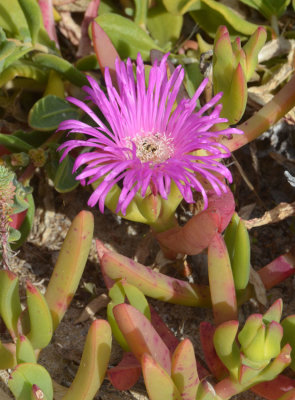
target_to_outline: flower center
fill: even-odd
[[[127,147],[132,148],[132,143],[134,143],[136,147],[136,155],[143,163],[147,162],[156,163],[160,163],[165,161],[171,157],[174,152],[174,148],[173,139],[165,134],[157,132],[153,134],[149,133],[145,135],[138,133],[132,138],[125,138],[128,140]]]

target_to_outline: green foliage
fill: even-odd
[[[255,9],[261,13],[264,17],[270,20],[274,16],[278,17],[282,16],[285,11],[291,0],[239,0],[243,3]]]
[[[53,95],[47,95],[36,102],[30,111],[28,121],[29,125],[34,129],[41,131],[51,131],[56,129],[63,120],[68,119],[79,119],[79,114],[77,110],[65,100]]]
[[[121,58],[129,57],[134,59],[137,57],[137,53],[140,52],[144,61],[150,60],[149,59],[151,49],[162,50],[145,31],[132,21],[117,14],[108,13],[110,14],[104,14],[96,18],[95,20],[108,35],[119,54]]]

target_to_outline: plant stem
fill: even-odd
[[[237,127],[244,132],[244,135],[233,135],[233,138],[229,140],[225,138],[222,142],[230,151],[234,151],[255,139],[267,130],[278,121],[295,106],[295,74],[288,83],[274,96],[272,100],[259,110],[259,111],[246,121]]]

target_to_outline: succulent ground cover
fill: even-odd
[[[1,255],[0,288],[0,399],[166,399],[258,399],[283,400],[295,398],[294,358],[291,348],[295,346],[294,297],[294,159],[294,4],[290,1],[127,1],[77,1],[13,0],[11,5],[0,0],[0,105],[1,117],[0,150],[0,247]]]

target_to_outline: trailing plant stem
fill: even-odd
[[[227,146],[229,150],[233,152],[248,143],[260,136],[260,135],[266,131],[277,122],[295,106],[295,74],[288,83],[274,96],[272,100],[259,110],[259,111],[246,121],[237,127],[244,132],[244,135],[233,135],[232,140],[224,139],[223,144]]]

